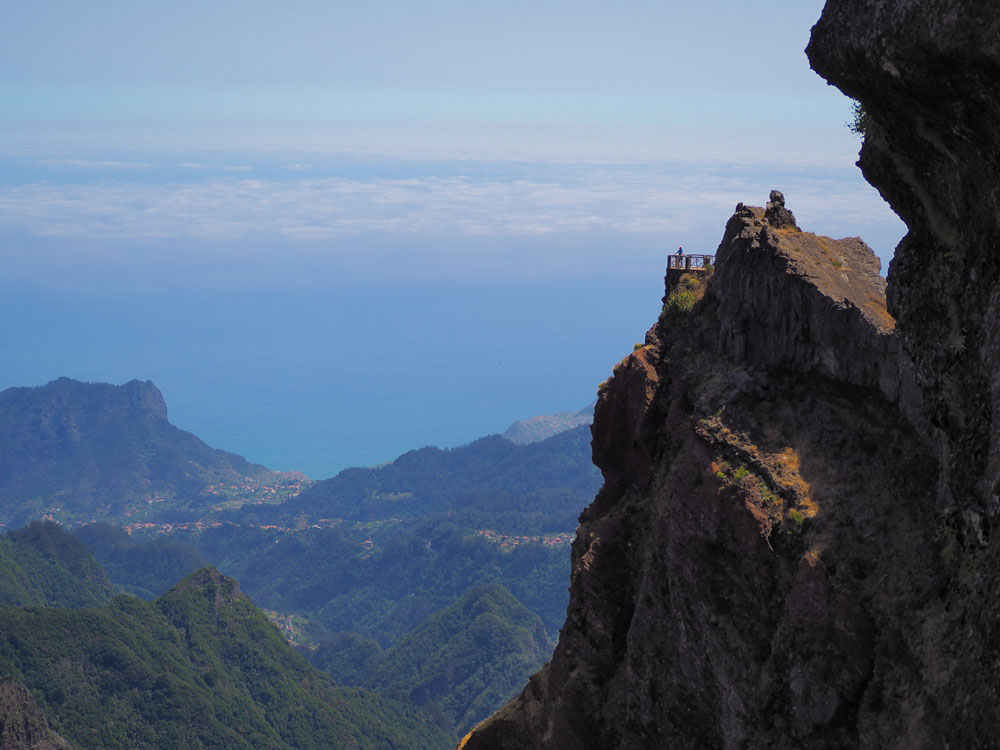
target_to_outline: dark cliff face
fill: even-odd
[[[571,601],[555,657],[516,699],[464,739],[464,748],[989,748],[998,745],[1000,671],[1000,553],[993,527],[1000,512],[997,484],[1000,467],[1000,178],[1000,10],[995,2],[928,0],[829,0],[808,49],[815,69],[864,105],[866,136],[859,166],[909,226],[889,271],[886,309],[875,259],[858,239],[834,240],[802,233],[773,198],[767,209],[740,206],[726,228],[713,278],[669,278],[664,311],[643,348],[619,364],[595,411],[594,457],[606,477],[603,490],[583,515],[573,551]],[[702,298],[689,312],[676,295],[687,290]]]
[[[594,424],[594,456],[606,483],[583,516],[573,550],[571,602],[555,656],[522,695],[466,738],[465,748],[852,747],[862,733],[877,746],[889,736],[906,736],[912,715],[902,710],[929,663],[906,646],[919,640],[921,623],[909,615],[933,605],[942,574],[934,498],[935,459],[902,411],[918,408],[894,327],[886,312],[877,260],[861,240],[821,238],[787,223],[771,224],[763,209],[740,205],[727,226],[711,279],[695,273],[668,279],[664,312],[641,348],[624,359],[599,397]],[[689,312],[672,303],[678,291],[702,298]],[[890,710],[898,719],[884,728],[877,719]]]
[[[1000,10],[994,0],[829,0],[807,50],[815,70],[863,104],[866,114],[866,134],[859,166],[906,223],[910,231],[898,247],[889,272],[888,308],[898,321],[906,349],[914,359],[931,421],[940,428],[939,445],[943,461],[940,504],[981,513],[992,504],[996,514],[1000,456],[996,429],[1000,391],[1000,302],[996,285],[1000,271],[1000,19]]]

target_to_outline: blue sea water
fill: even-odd
[[[641,338],[659,313],[665,254],[682,243],[689,252],[713,252],[737,200],[764,202],[771,187],[780,186],[805,227],[837,236],[863,234],[887,260],[901,227],[851,165],[826,167],[652,162],[573,162],[451,159],[434,161],[317,154],[130,151],[0,154],[0,388],[40,385],[61,376],[112,383],[151,379],[164,393],[172,422],[214,445],[274,468],[325,478],[348,466],[380,463],[422,445],[454,446],[503,429],[520,418],[584,407],[619,359]]]
[[[454,446],[503,429],[513,421],[539,414],[580,408],[593,399],[596,386],[657,317],[662,279],[657,272],[646,279],[576,279],[524,281],[406,283],[374,281],[324,284],[310,289],[188,290],[170,292],[121,289],[101,292],[0,286],[0,387],[39,385],[62,375],[86,381],[121,383],[133,378],[153,381],[164,393],[172,422],[210,443],[275,469],[302,471],[314,478],[327,477],[348,466],[378,463],[423,445]]]

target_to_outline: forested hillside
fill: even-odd
[[[73,608],[101,605],[110,598],[112,590],[110,582],[101,567],[83,544],[53,523],[36,521],[24,528],[9,532],[0,538],[0,605],[13,606],[44,606]]]
[[[500,584],[473,588],[453,604],[427,617],[420,625],[397,642],[361,685],[384,693],[406,698],[420,706],[437,706],[462,735],[521,689],[528,679],[549,658],[552,648],[540,619],[528,610]]]
[[[0,677],[26,686],[60,735],[81,748],[279,748],[384,748],[389,747],[444,748],[452,739],[402,704],[358,690],[334,688],[330,680],[294,652],[233,581],[208,568],[194,573],[152,604],[123,594],[100,608],[74,609],[0,607]]]
[[[134,381],[118,386],[60,378],[40,387],[11,388],[0,392],[0,522],[11,528],[42,517],[68,524],[97,519],[119,521],[192,519],[215,507],[296,493],[303,478],[270,471],[233,454],[211,448],[195,436],[169,424],[164,397],[151,382]]]
[[[549,656],[566,612],[569,548],[579,513],[595,494],[601,479],[590,460],[590,433],[586,425],[525,446],[493,435],[453,449],[421,448],[380,466],[350,469],[312,486],[296,479],[283,490],[261,484],[281,476],[209,447],[169,424],[162,397],[152,384],[133,382],[120,387],[86,384],[63,379],[37,389],[12,389],[0,395],[0,419],[21,435],[7,438],[9,444],[34,455],[34,464],[2,469],[0,487],[33,487],[38,494],[15,512],[77,519],[72,541],[45,542],[61,531],[49,523],[7,535],[0,556],[20,538],[36,540],[0,577],[0,592],[10,604],[93,606],[103,603],[114,587],[161,607],[183,577],[210,564],[234,578],[301,654],[345,684],[368,687],[418,706],[421,718],[450,731],[466,728],[515,693],[529,673]],[[98,634],[98,641],[128,638],[129,617],[139,618],[145,604],[116,599],[112,607],[82,615],[79,621]],[[38,568],[54,548],[89,561],[90,568],[110,576],[89,582],[65,566]],[[11,620],[29,630],[58,616],[21,613]],[[124,724],[163,723],[141,713],[120,719]],[[99,522],[79,525],[81,511],[93,512]],[[67,724],[56,722],[55,729],[70,738]],[[0,493],[0,506],[13,496]]]

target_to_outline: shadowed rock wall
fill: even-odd
[[[993,748],[1000,728],[1000,547],[994,527],[1000,513],[1000,128],[1000,6],[991,0],[829,0],[807,51],[816,70],[863,104],[865,139],[859,166],[909,226],[889,270],[886,308],[874,257],[857,239],[835,240],[801,232],[774,195],[767,209],[739,206],[726,228],[713,278],[676,279],[644,347],[624,359],[599,398],[594,427],[594,455],[606,484],[582,517],[573,550],[570,606],[554,657],[518,697],[463,740],[465,750],[519,748]],[[686,291],[701,298],[693,308],[676,295]]]
[[[888,306],[899,325],[905,347],[913,358],[932,422],[939,428],[944,470],[940,491],[940,506],[981,511],[992,505],[996,513],[1000,450],[995,429],[1000,405],[1000,300],[997,289],[1000,253],[1000,6],[991,0],[829,0],[807,50],[815,70],[864,105],[866,130],[859,167],[909,227],[889,269]]]

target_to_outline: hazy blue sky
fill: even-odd
[[[5,5],[0,33],[0,309],[0,387],[36,384],[61,375],[113,381],[151,377],[164,389],[174,420],[216,444],[278,467],[327,474],[348,463],[373,462],[425,443],[456,444],[540,412],[579,408],[656,315],[665,252],[679,245],[712,252],[737,201],[762,204],[771,188],[782,189],[804,228],[835,236],[862,235],[886,262],[904,228],[854,166],[859,142],[846,128],[850,102],[810,71],[803,50],[823,4],[815,0],[775,2],[335,2],[36,0]],[[366,389],[351,394],[351,375],[374,346],[390,362],[365,370]],[[491,342],[503,340],[503,368],[484,372]],[[390,346],[391,321],[407,318],[405,347]],[[171,326],[181,307],[199,319]],[[502,314],[475,306],[476,299],[502,305]]]
[[[82,143],[203,146],[236,145],[274,149],[365,146],[408,153],[418,145],[437,156],[471,152],[509,158],[512,152],[543,156],[565,152],[592,157],[629,155],[719,160],[748,145],[763,155],[787,148],[793,158],[842,160],[849,137],[840,126],[846,118],[844,101],[809,70],[802,50],[822,5],[815,0],[745,3],[727,0],[695,4],[680,2],[366,2],[138,2],[134,1],[8,3],[0,36],[0,87],[8,139],[21,143]]]

